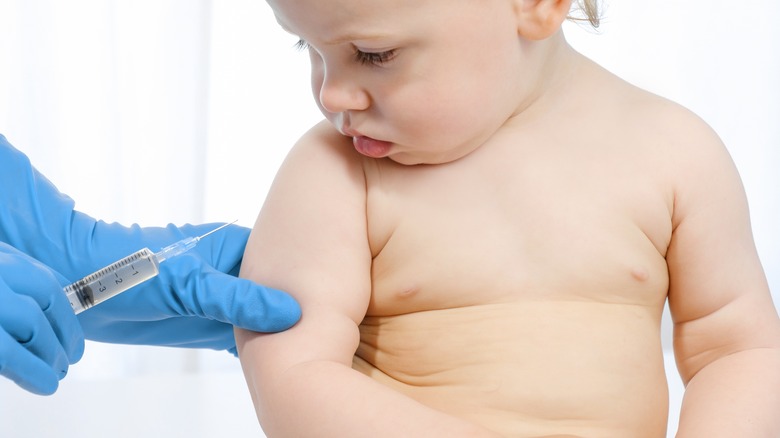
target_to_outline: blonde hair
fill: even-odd
[[[569,14],[568,19],[576,22],[587,22],[595,28],[598,28],[600,24],[600,13],[599,0],[573,0],[573,10],[576,14],[574,15]]]

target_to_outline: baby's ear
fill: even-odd
[[[532,40],[541,40],[549,37],[557,33],[570,11],[571,5],[571,0],[513,0],[518,20],[518,32],[519,36]]]

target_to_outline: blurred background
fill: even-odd
[[[29,156],[39,170],[76,201],[79,210],[106,221],[160,225],[234,220],[251,227],[275,172],[293,142],[320,117],[308,90],[308,56],[293,49],[297,39],[279,29],[269,8],[262,0],[0,0],[0,133]],[[780,5],[768,0],[741,3],[713,0],[625,2],[607,1],[600,30],[567,23],[566,35],[575,47],[630,82],[685,105],[709,122],[725,141],[741,173],[749,198],[756,242],[775,297],[780,304],[780,74],[780,31],[775,24]],[[73,367],[55,395],[48,397],[30,395],[0,377],[0,436],[13,437],[74,436],[86,437],[185,436],[262,437],[237,359],[223,352],[109,345],[89,342],[83,360]],[[681,387],[670,354],[666,358],[672,396],[669,436],[676,425]],[[669,354],[668,316],[664,336]]]

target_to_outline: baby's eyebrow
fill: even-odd
[[[363,41],[380,40],[388,38],[390,36],[387,34],[368,34],[352,33],[348,33],[326,41],[325,42],[326,44],[331,45],[336,45],[354,41]]]

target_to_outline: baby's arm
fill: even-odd
[[[300,301],[303,317],[291,330],[277,334],[261,334],[237,330],[236,339],[243,368],[260,422],[269,437],[284,436],[334,437],[431,436],[493,436],[488,432],[472,423],[438,412],[380,384],[351,368],[352,359],[359,342],[358,326],[366,312],[371,292],[370,277],[372,258],[368,243],[366,217],[366,189],[360,158],[352,149],[350,140],[333,131],[327,124],[321,124],[308,133],[293,149],[278,174],[257,221],[246,250],[241,275],[267,285],[291,292]]]
[[[682,166],[673,170],[677,173],[675,190],[672,241],[667,255],[670,277],[669,303],[674,322],[674,344],[678,368],[686,385],[678,437],[780,437],[780,324],[753,241],[746,198],[737,172],[720,139],[697,119],[684,115],[680,124],[673,129],[680,134],[679,152]]]

